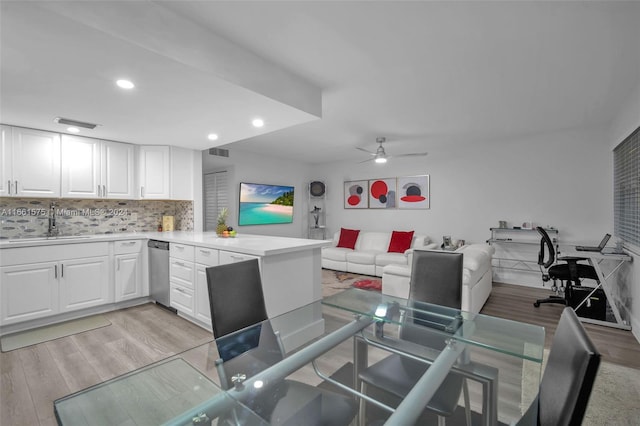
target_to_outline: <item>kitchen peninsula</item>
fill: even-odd
[[[211,328],[206,281],[206,267],[255,258],[259,261],[268,315],[273,317],[321,299],[321,262],[320,249],[328,242],[295,238],[240,234],[233,238],[222,238],[211,232],[174,232],[123,233],[45,238],[25,238],[0,241],[0,261],[1,289],[0,324],[2,334],[149,301],[149,280],[146,241],[150,239],[170,242],[170,292],[171,306],[177,309],[180,315],[206,328]],[[312,321],[306,323],[311,327],[321,326]]]

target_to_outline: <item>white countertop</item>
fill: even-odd
[[[259,256],[265,256],[303,250],[309,250],[329,245],[331,241],[246,234],[239,234],[232,238],[226,238],[218,237],[215,232],[198,232],[175,231],[169,232],[118,233],[112,234],[101,234],[86,236],[64,236],[55,238],[33,237],[5,240],[0,240],[0,249],[40,246],[62,244],[73,244],[137,239],[154,239],[176,243],[187,244]]]

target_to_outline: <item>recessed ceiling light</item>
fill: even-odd
[[[208,139],[213,141],[218,140],[218,135],[214,133],[209,133],[207,137]]]
[[[132,89],[135,87],[134,83],[128,80],[124,79],[120,79],[116,81],[116,83],[120,88],[127,89]]]
[[[79,133],[80,131],[80,129],[76,127],[75,127],[71,126],[73,127],[68,127],[67,130],[68,131],[72,133]]]
[[[264,126],[264,121],[262,119],[258,118],[257,118],[253,120],[252,123],[253,126],[259,128]]]

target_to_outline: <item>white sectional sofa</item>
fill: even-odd
[[[407,266],[409,253],[415,248],[436,248],[438,244],[430,243],[429,237],[422,235],[413,235],[410,248],[403,253],[391,253],[387,252],[391,240],[392,232],[376,232],[360,231],[354,249],[337,247],[340,237],[340,230],[334,234],[332,246],[322,248],[322,268],[382,277],[384,267],[391,265]]]
[[[460,248],[456,251],[463,253],[463,278],[462,301],[462,310],[473,313],[478,313],[482,308],[491,293],[492,285],[492,258],[495,248],[486,244],[471,244]],[[411,257],[406,265],[391,264],[384,267],[382,275],[382,293],[407,299],[409,295],[409,285],[411,273]]]

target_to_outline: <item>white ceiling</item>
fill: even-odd
[[[425,150],[439,144],[513,140],[523,136],[608,125],[640,81],[640,2],[556,2],[288,1],[180,1],[136,2],[137,8],[161,10],[163,34],[151,33],[145,43],[139,42],[153,22],[137,26],[137,44],[122,35],[135,18],[106,29],[104,13],[100,30],[57,10],[51,21],[42,16],[34,24],[32,14],[7,13],[3,0],[2,35],[2,122],[38,127],[58,115],[101,123],[100,137],[137,143],[165,143],[203,148],[211,144],[202,140],[205,127],[218,125],[239,141],[227,146],[316,163],[344,159],[366,159],[356,146],[375,150],[375,136],[387,136],[390,155]],[[215,56],[206,43],[194,43],[193,27],[200,30],[195,36],[221,38],[264,60],[265,79],[273,77],[280,82],[265,91],[250,81],[201,66],[193,57]],[[313,110],[290,101],[291,92],[312,94],[314,87],[322,89],[322,119],[316,121]],[[106,84],[118,72],[133,72],[141,83],[133,95],[116,92]],[[259,132],[245,129],[240,115],[273,114],[278,124]],[[151,38],[168,42],[176,49],[169,55],[148,49]],[[298,75],[295,88],[287,88],[277,70]],[[115,12],[132,2],[92,2]],[[233,109],[234,118],[215,121]],[[177,51],[193,54],[186,61]],[[22,37],[7,37],[9,29]],[[277,97],[274,87],[285,94]]]

